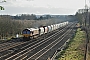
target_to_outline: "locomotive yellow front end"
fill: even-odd
[[[29,29],[25,29],[22,31],[23,39],[30,39],[31,35],[31,31]]]

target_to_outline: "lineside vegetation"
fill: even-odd
[[[79,29],[78,27],[77,32],[75,36],[70,42],[66,50],[62,51],[60,55],[59,55],[57,60],[83,60],[84,58],[85,44],[85,39],[86,41],[85,36],[85,32],[83,31],[81,31],[80,27]]]

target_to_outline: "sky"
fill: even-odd
[[[51,14],[58,15],[56,14],[63,15],[71,15],[75,14],[78,10],[79,9],[80,9],[84,8],[85,4],[85,0],[5,0],[8,2],[1,3],[0,4],[2,6],[6,9],[2,11],[0,11],[0,15],[5,14],[6,15],[10,15],[25,14],[33,14],[40,15],[47,14]],[[89,5],[89,0],[86,1],[87,5]],[[1,0],[0,0],[0,2],[3,1]]]

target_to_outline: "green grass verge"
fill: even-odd
[[[81,28],[77,29],[77,32],[75,36],[70,42],[67,49],[61,52],[62,53],[58,56],[58,60],[83,60],[84,56],[84,51],[85,37],[85,32],[80,30],[80,29]]]

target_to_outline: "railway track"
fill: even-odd
[[[25,42],[23,42],[23,44],[18,45],[17,44],[19,43],[15,44],[16,45],[17,45],[18,46],[10,47],[12,48],[10,52],[9,53],[8,49],[2,52],[1,51],[2,55],[0,55],[0,60],[4,60],[2,59],[7,60],[21,60],[19,59],[23,60],[27,60],[25,59],[30,60],[36,60],[34,59],[39,60],[37,59],[41,60],[43,59],[39,59],[43,56],[48,56],[43,54],[45,54],[49,51],[54,49],[51,48],[54,48],[57,44],[58,46],[58,42],[59,43],[73,30],[68,28],[72,25],[69,25],[65,27],[65,28],[54,31],[51,33],[45,35],[47,36],[44,36],[44,35],[35,39]],[[14,50],[15,51],[12,50],[13,48]],[[4,46],[6,46],[5,44]],[[55,48],[54,50],[56,50]],[[70,30],[67,30],[68,29]],[[60,39],[62,40],[59,40]],[[38,55],[39,54],[41,55]]]
[[[17,41],[14,40],[16,39],[9,41],[6,42],[6,41],[2,43],[0,43],[0,52],[4,51],[9,49],[23,44],[32,42],[37,39],[38,41],[38,39],[42,39],[46,37],[55,33],[57,31],[53,31],[51,34],[51,32],[48,34],[43,35],[35,39],[33,39],[29,41],[24,42],[19,40],[20,41],[15,40]],[[45,35],[46,35],[46,36],[45,37]]]
[[[26,59],[29,60],[33,60],[31,59],[35,60],[33,59],[37,60],[38,59],[46,53],[51,49],[57,44],[64,38],[66,37],[63,35],[67,34],[65,32],[64,34],[54,41],[39,51],[33,55]],[[62,38],[61,39],[61,40],[58,39]],[[68,30],[67,32],[69,32]]]

